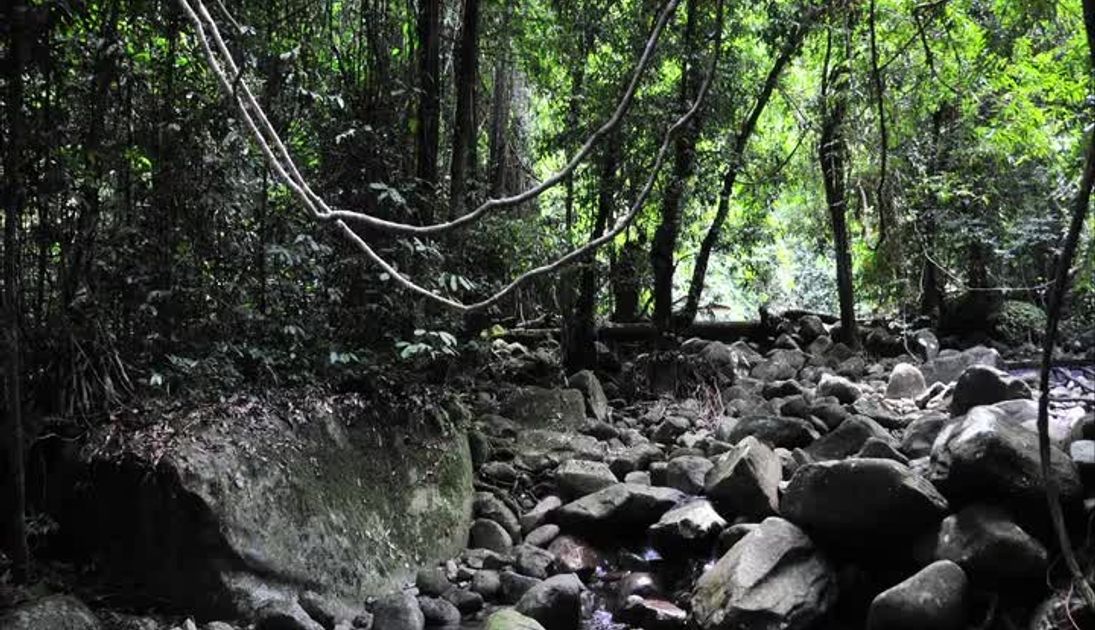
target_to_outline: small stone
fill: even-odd
[[[443,595],[443,599],[450,603],[463,615],[471,615],[476,613],[483,608],[484,604],[483,596],[476,592],[460,588],[452,588]]]
[[[451,585],[444,571],[438,567],[420,569],[416,575],[415,585],[421,594],[433,597],[439,597],[451,587]]]
[[[515,547],[515,564],[517,571],[524,575],[541,579],[548,577],[551,567],[555,560],[554,555],[548,551],[528,544],[522,544]]]
[[[382,628],[386,630],[423,630],[425,626],[425,618],[415,597],[407,593],[398,592],[385,596],[378,600],[373,610],[375,628]]]
[[[582,594],[586,589],[575,574],[560,574],[547,579],[534,586],[523,595],[516,605],[517,611],[539,622],[547,630],[577,630],[580,624],[582,607]]]
[[[568,535],[562,535],[553,540],[548,550],[554,557],[556,570],[561,573],[574,573],[581,577],[588,577],[595,572],[600,562],[600,555],[591,545],[576,537]]]
[[[711,543],[728,524],[706,499],[697,499],[666,512],[650,529],[651,536],[656,547],[667,552],[701,550],[709,548]]]
[[[919,368],[908,363],[898,363],[890,373],[885,396],[892,399],[915,399],[927,390],[925,378]]]
[[[502,590],[500,575],[498,571],[490,570],[481,570],[476,572],[472,578],[470,587],[472,591],[477,593],[486,599],[493,599],[499,596]]]
[[[311,618],[298,602],[279,599],[272,599],[263,604],[255,614],[255,630],[323,630],[323,626]],[[417,627],[408,622],[406,626],[392,625],[399,630],[410,630]]]
[[[434,626],[451,627],[459,624],[461,620],[461,613],[452,603],[444,599],[432,597],[419,597],[418,602],[419,606],[422,611],[427,626]]]
[[[550,495],[540,500],[534,508],[520,517],[519,521],[523,532],[529,532],[543,524],[545,520],[554,510],[563,505],[563,502],[558,496]]]
[[[857,386],[846,378],[828,374],[822,376],[817,388],[818,394],[824,396],[833,396],[843,404],[850,404],[854,402],[861,396],[861,392]]]
[[[870,437],[864,444],[862,448],[856,453],[855,457],[862,458],[888,459],[895,461],[904,465],[908,465],[909,459],[895,448],[892,442],[875,437]]]
[[[469,532],[469,547],[474,549],[478,548],[491,550],[501,554],[508,553],[513,545],[512,539],[507,531],[496,521],[481,518],[474,521]]]
[[[493,494],[488,492],[477,492],[473,504],[473,512],[476,517],[493,520],[503,527],[512,538],[517,538],[521,532],[520,524],[515,514],[504,502]]]
[[[543,626],[537,621],[522,614],[511,608],[497,611],[488,617],[484,630],[545,630]]]
[[[525,538],[525,543],[536,547],[546,548],[548,544],[558,536],[560,532],[559,526],[552,524],[545,524],[530,532]]]
[[[507,603],[515,603],[531,588],[541,581],[540,579],[524,575],[511,571],[503,571],[499,575],[501,585],[503,601]]]
[[[686,628],[687,612],[668,601],[660,599],[647,599],[637,595],[632,595],[626,599],[623,605],[614,617],[614,619],[635,627],[647,630],[677,630]]]

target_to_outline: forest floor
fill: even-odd
[[[1073,592],[1048,520],[1037,449],[1035,373],[1028,368],[1010,370],[997,351],[979,346],[959,351],[914,344],[917,356],[871,357],[832,342],[821,323],[804,317],[768,346],[691,339],[672,352],[645,352],[617,361],[605,348],[603,370],[562,376],[555,349],[496,341],[489,381],[478,381],[465,398],[476,492],[466,550],[437,566],[423,566],[407,589],[345,607],[307,600],[242,624],[232,620],[200,626],[187,617],[123,613],[76,569],[62,562],[45,562],[46,573],[34,589],[4,591],[15,612],[0,623],[1,630],[51,626],[20,624],[20,610],[85,621],[64,627],[130,630],[262,628],[417,630],[424,627],[571,630],[775,628],[805,629],[998,628],[1092,628]],[[1090,526],[1095,509],[1095,370],[1080,361],[1054,371],[1051,466],[1082,562],[1091,560]],[[48,592],[72,592],[78,599],[36,599]]]

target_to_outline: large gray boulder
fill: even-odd
[[[709,501],[702,499],[697,499],[667,511],[650,529],[651,537],[656,547],[669,552],[710,549],[711,544],[729,524],[715,510]]]
[[[782,468],[779,458],[772,449],[752,436],[748,436],[742,440],[730,451],[720,456],[715,465],[708,473],[705,481],[706,493],[724,514],[758,520],[764,517],[777,514],[779,505],[778,487],[782,477]]]
[[[768,357],[757,363],[750,372],[751,377],[762,381],[785,380],[794,378],[806,362],[806,355],[800,350],[777,349],[769,353]]]
[[[623,527],[645,527],[657,521],[663,514],[683,501],[687,496],[675,489],[626,483],[618,483],[564,505],[552,513],[553,520],[563,527],[581,533],[586,528],[603,531]]]
[[[790,449],[807,446],[820,436],[819,431],[809,422],[797,417],[761,415],[751,415],[740,418],[728,418],[720,421],[716,428],[716,436],[719,440],[730,443],[736,443],[748,436],[752,436],[774,448],[782,447]]]
[[[878,595],[872,602],[868,613],[867,630],[961,630],[966,627],[966,602],[967,580],[961,568],[953,562],[942,560],[927,566],[911,577]]]
[[[770,516],[739,541],[710,569],[701,576],[696,585],[692,601],[695,624],[702,630],[807,630],[829,611],[837,599],[837,577],[832,567],[802,530],[786,520]]]
[[[603,462],[575,459],[563,462],[557,469],[555,475],[556,484],[563,498],[575,498],[587,495],[619,482],[607,464]]]
[[[888,459],[849,459],[808,464],[799,468],[792,478],[782,498],[781,511],[785,517],[808,531],[844,548],[881,548],[910,539],[940,521],[948,508],[947,500],[927,481],[902,464]]]
[[[414,568],[453,556],[464,547],[472,513],[472,468],[467,440],[440,409],[412,412],[383,408],[356,395],[267,400],[240,395],[226,402],[174,415],[124,437],[105,431],[90,438],[72,480],[58,480],[62,487],[81,488],[80,492],[56,496],[63,502],[54,511],[64,528],[77,534],[111,580],[134,593],[155,597],[194,614],[212,618],[250,618],[271,600],[295,601],[306,589],[349,601],[363,601],[365,595],[388,591],[414,577]]]
[[[981,346],[977,346],[960,352],[950,349],[940,351],[936,357],[920,367],[928,385],[938,382],[946,384],[956,381],[963,371],[973,365],[984,365],[1001,369],[1005,368],[1006,364],[997,350]]]
[[[1048,563],[1048,552],[1042,544],[1016,524],[1005,510],[995,506],[975,504],[945,518],[938,531],[930,540],[930,551],[935,559],[953,561],[963,568],[975,584],[990,588],[1014,586],[1033,582],[1045,575]]]
[[[814,459],[822,461],[847,458],[858,452],[869,439],[875,438],[888,442],[893,442],[892,435],[871,418],[859,415],[848,417],[835,429],[805,448],[805,452]]]
[[[1010,421],[1007,413],[995,406],[981,406],[972,408],[965,417],[945,426],[932,446],[929,476],[933,483],[949,498],[957,502],[990,501],[1009,507],[1017,515],[1043,514],[1045,510],[1045,485],[1041,470],[1037,436],[1025,428]],[[1074,503],[1081,499],[1083,490],[1076,467],[1067,454],[1051,445],[1050,450],[1050,467],[1064,503]]]
[[[79,599],[66,595],[53,595],[18,605],[0,617],[0,629],[9,630],[100,630],[101,626],[97,618]]]
[[[582,393],[588,414],[597,420],[604,422],[609,418],[609,407],[607,398],[599,380],[591,370],[581,370],[568,378],[569,385]]]
[[[1032,394],[1028,385],[1022,380],[1008,376],[1005,372],[989,366],[975,365],[965,369],[958,379],[952,395],[951,413],[956,416],[966,413],[970,408],[980,405],[988,405],[1007,400],[1032,398]]]
[[[527,386],[513,389],[503,402],[501,410],[503,416],[511,419],[526,428],[555,428],[578,427],[585,419],[585,400],[581,391],[574,389],[551,389],[533,386]]]

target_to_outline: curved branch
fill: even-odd
[[[252,110],[262,130],[255,138],[260,144],[263,140],[272,145],[284,163],[284,168],[275,167],[276,172],[291,174],[297,185],[310,200],[319,217],[328,220],[349,220],[363,223],[371,227],[392,233],[422,235],[444,232],[467,224],[494,210],[514,206],[536,198],[568,177],[606,135],[618,126],[629,109],[641,79],[652,58],[661,34],[681,0],[668,0],[660,13],[626,89],[611,117],[589,137],[561,170],[548,177],[538,185],[512,196],[488,200],[471,212],[451,221],[431,225],[419,226],[392,221],[364,213],[332,208],[312,190],[297,168],[288,150],[270,123],[246,81],[238,81],[238,91],[229,84],[226,88],[229,94],[239,98],[238,92],[242,92],[241,107]],[[195,24],[200,34],[205,32],[200,25],[202,19],[231,75],[241,74],[215,22],[201,0],[193,0],[197,10],[197,14],[187,0],[179,0],[179,4]],[[214,63],[210,56],[211,52],[206,46],[207,62]],[[251,125],[252,133],[256,133],[255,126]],[[269,161],[271,155],[264,151]]]
[[[245,83],[241,81],[242,93],[236,91],[209,43],[210,36],[231,72],[238,75],[238,69],[201,0],[194,0],[196,11],[187,0],[177,0],[194,26],[210,67],[227,94],[234,96],[238,109],[264,155],[278,174],[315,217],[331,221],[360,251],[404,288],[446,306],[462,312],[481,310],[490,307],[533,278],[552,272],[571,263],[612,240],[631,223],[643,206],[655,184],[673,136],[698,112],[712,82],[719,51],[714,54],[705,80],[691,108],[668,128],[644,188],[626,215],[607,233],[549,263],[525,272],[500,291],[480,302],[465,304],[441,295],[413,282],[382,257],[343,220],[344,216],[336,214],[310,189],[294,165],[286,148],[278,137]],[[590,138],[579,152],[582,157],[592,149],[598,133],[606,133],[619,123],[634,93],[641,70],[648,63],[658,36],[679,0],[669,0],[658,21],[629,89],[615,115]],[[495,207],[517,203],[508,200],[534,197],[533,190],[546,190],[551,179],[561,181],[568,172],[561,172],[530,191],[506,199],[489,201],[472,214],[485,212],[484,208],[493,203]],[[406,226],[370,217],[368,222],[381,221],[388,226],[401,226],[397,231],[418,233],[440,231],[437,226]],[[474,219],[467,215],[443,225],[458,225]],[[581,159],[577,155],[566,168],[573,169]],[[368,216],[350,213],[354,219]]]

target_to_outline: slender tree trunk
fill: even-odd
[[[673,301],[674,254],[679,230],[681,207],[685,189],[694,169],[695,161],[695,146],[699,138],[702,118],[697,114],[674,141],[674,154],[673,171],[661,205],[660,222],[653,239],[651,250],[654,304],[653,320],[656,327],[663,331],[668,330],[671,324]],[[684,33],[685,67],[682,75],[678,103],[678,111],[685,111],[696,96],[699,88],[698,64],[694,63],[696,54],[694,38],[696,27],[697,0],[689,0],[687,4],[686,24]]]
[[[568,372],[596,367],[596,312],[598,277],[596,255],[594,251],[583,264],[580,270],[578,293],[569,330],[565,361]],[[595,240],[604,234],[612,214],[616,193],[617,172],[619,160],[619,142],[610,137],[606,142],[601,165],[596,218],[589,240]]]
[[[437,184],[440,106],[440,26],[441,0],[420,0],[418,19],[418,36],[419,100],[416,137],[417,147],[417,177],[429,187],[432,193],[433,186]],[[426,222],[432,221],[432,212],[427,210],[422,220]]]
[[[96,245],[99,222],[102,212],[102,202],[100,188],[103,178],[104,152],[102,148],[107,119],[107,109],[112,76],[114,72],[114,62],[110,48],[116,37],[116,27],[118,11],[117,2],[111,2],[105,10],[100,37],[100,43],[95,53],[89,121],[83,137],[83,151],[87,168],[80,187],[82,203],[78,213],[76,233],[73,237],[62,284],[61,305],[71,304],[81,283],[88,279]]]
[[[736,178],[744,164],[747,147],[759,120],[771,97],[784,70],[798,53],[804,39],[812,24],[813,16],[798,21],[799,26],[788,38],[771,68],[752,108],[736,134],[726,170],[723,177],[716,213],[703,239],[695,260],[687,298],[679,317],[682,323],[689,324],[695,320],[699,305],[711,256],[720,237],[722,228],[729,213],[731,199]]]
[[[510,118],[513,88],[511,54],[509,36],[509,25],[512,9],[512,3],[506,3],[500,27],[502,41],[493,71],[489,135],[488,140],[489,148],[487,174],[490,196],[496,197],[504,195],[506,176],[507,133]]]
[[[455,69],[456,104],[453,130],[450,193],[450,216],[455,217],[463,213],[466,202],[468,173],[474,168],[472,163],[475,141],[475,96],[478,79],[478,58],[479,0],[464,0],[461,35]]]
[[[571,75],[571,93],[567,116],[567,133],[577,133],[580,123],[581,105],[583,98],[586,60],[594,42],[595,36],[593,29],[586,29],[583,35],[582,44],[577,58],[572,66]],[[575,185],[573,173],[565,179],[564,214],[564,225],[567,242],[571,240],[574,223]]]
[[[823,78],[821,99],[823,118],[818,151],[833,236],[841,320],[841,339],[853,347],[858,345],[858,336],[856,326],[852,266],[846,217],[847,211],[846,176],[848,150],[845,135],[845,123],[850,87],[850,61],[852,49],[852,31],[854,27],[854,15],[849,9],[845,22],[844,32],[837,35],[843,39],[838,46],[837,59],[830,70],[826,62],[826,74]],[[832,33],[826,55],[827,62],[832,52]]]
[[[8,5],[7,13],[9,38],[7,66],[8,93],[7,98],[8,145],[5,155],[4,291],[6,358],[4,362],[5,387],[4,404],[6,410],[3,436],[5,464],[0,470],[3,487],[4,547],[12,563],[14,580],[21,583],[27,579],[29,556],[26,537],[26,509],[21,380],[23,371],[21,363],[19,267],[20,237],[19,230],[25,194],[23,189],[25,124],[22,113],[24,97],[23,73],[27,51],[25,31],[28,8],[24,0],[15,0]]]
[[[614,309],[612,316],[612,322],[625,323],[636,321],[639,312],[640,294],[642,286],[642,266],[646,260],[646,252],[645,239],[641,230],[636,240],[629,239],[625,242],[616,258],[612,271],[612,281]]]
[[[921,292],[920,307],[921,314],[934,318],[938,318],[942,304],[942,294],[937,266],[930,256],[934,249],[937,229],[935,215],[934,202],[927,207],[921,207],[919,220],[925,253],[922,255],[920,285]],[[935,176],[940,169],[944,152],[942,128],[944,120],[945,106],[941,106],[932,115],[932,155],[928,165],[928,176]]]

